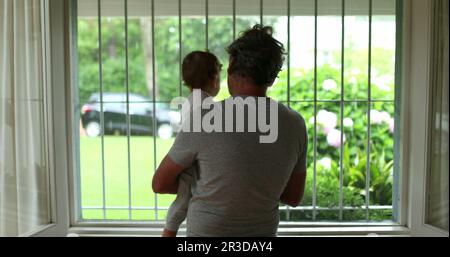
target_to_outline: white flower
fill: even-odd
[[[333,90],[337,88],[337,83],[332,79],[328,79],[324,81],[322,85],[323,89],[327,91]]]
[[[361,70],[357,68],[353,68],[351,71],[352,76],[353,75],[357,75],[361,74]]]
[[[388,123],[389,127],[389,129],[390,133],[394,133],[395,124],[395,120],[392,118],[391,118]]]
[[[314,116],[309,119],[309,124],[312,125],[314,124],[315,120]]]
[[[350,118],[345,118],[343,121],[344,128],[345,127],[353,127],[354,123],[352,119]]]
[[[386,123],[386,124],[390,124],[389,123],[391,119],[391,117],[389,113],[385,111],[381,112],[381,117],[382,121]]]
[[[319,165],[321,165],[324,169],[329,170],[331,170],[332,161],[331,158],[327,157],[325,157],[323,158],[318,161]]]
[[[370,113],[370,120],[371,124],[378,125],[382,123],[383,122],[383,118],[381,112],[380,112],[377,110],[371,110]]]
[[[390,91],[391,89],[392,88],[388,85],[392,83],[392,78],[389,76],[381,76],[379,77],[375,77],[373,80],[373,84],[378,88],[381,90],[386,91]]]
[[[326,134],[327,134],[329,130],[335,128],[337,124],[337,115],[331,112],[329,112],[325,110],[320,110],[317,115],[317,123],[323,126],[325,130],[324,130]]]
[[[336,129],[331,129],[333,130],[330,130],[327,136],[327,143],[331,146],[337,148],[339,148],[343,142],[344,144],[346,140],[345,133],[343,136],[343,141],[341,144],[341,131],[340,131]]]

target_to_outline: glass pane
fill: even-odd
[[[222,68],[220,84],[221,88],[215,100],[219,101],[225,99],[229,96],[227,81],[227,70],[229,61],[229,57],[226,49],[233,41],[233,0],[209,0],[209,22],[208,39],[209,51],[216,55],[222,65]]]
[[[102,13],[101,21],[102,39],[102,55],[103,73],[102,71],[103,79],[103,92],[126,93],[125,51],[125,37],[124,0],[120,9],[124,12],[115,16],[107,16]],[[105,0],[101,0],[102,11],[104,9],[113,8],[117,3],[113,4],[109,1]]]
[[[290,97],[291,101],[314,100],[314,53],[315,41],[314,28],[315,24],[314,15],[314,9],[310,7],[315,5],[313,0],[308,0],[306,1],[291,1],[290,49],[290,84],[291,88],[290,93]],[[277,87],[273,89],[279,94],[284,93],[284,88],[280,87]],[[284,71],[280,76],[287,75]]]
[[[369,54],[369,0],[345,0],[345,34],[344,43],[345,47],[344,52],[344,96],[345,100],[368,100],[368,88]]]
[[[346,103],[344,106],[344,110],[343,129],[346,139],[343,150],[343,203],[344,207],[349,207],[356,208],[356,210],[346,211],[343,214],[343,220],[361,220],[365,219],[365,212],[360,208],[365,205],[366,170],[367,148],[367,115],[368,107],[367,103]]]
[[[342,143],[341,140],[341,131],[338,126],[340,119],[340,107],[339,103],[321,103],[317,103],[317,159],[317,178],[316,182],[317,190],[317,206],[324,208],[339,208],[339,194],[340,190],[339,177],[340,147]],[[326,211],[321,213],[317,218],[326,220],[331,219],[335,219],[335,212]],[[314,119],[310,118],[309,124],[313,123]]]
[[[248,29],[249,28],[261,23],[260,10],[260,0],[248,0],[244,1],[240,0],[236,0],[236,38],[239,37],[239,33]]]
[[[103,196],[102,192],[103,185],[102,174],[101,137],[88,137],[83,131],[80,135],[80,174],[81,202],[82,208],[95,207],[103,207]],[[82,209],[82,218],[87,219],[89,217],[84,215],[92,212],[87,209]],[[89,128],[95,125],[89,124]],[[96,121],[98,126],[98,121]]]
[[[116,209],[108,209],[106,212],[106,219],[111,220],[125,220],[129,218],[129,212],[128,210]]]
[[[100,89],[99,58],[98,15],[96,11],[85,17],[78,17],[77,24],[77,56],[79,108],[80,113],[80,140],[79,144],[80,150],[79,154],[80,164],[80,175],[81,213],[82,219],[103,219],[103,210],[95,210],[89,208],[102,208],[103,204],[103,192],[102,151],[101,138],[97,136],[101,135],[100,110]],[[79,13],[84,9],[98,9],[97,0],[88,8],[84,7],[88,2],[81,2],[77,5]]]
[[[154,2],[155,6],[154,47],[155,52],[154,54],[156,67],[155,72],[155,81],[156,87],[155,98],[164,101],[169,101],[173,98],[181,95],[181,90],[185,87],[181,84],[180,75],[180,28],[178,13],[178,0],[157,0]],[[185,27],[182,25],[181,31],[185,30],[189,31],[189,27]],[[147,29],[147,33],[151,40],[151,30]],[[166,10],[168,9],[172,11],[171,15],[167,15]],[[149,56],[147,62],[151,62],[153,56]],[[151,20],[150,23],[146,26],[151,26]]]
[[[307,177],[305,185],[305,190],[303,198],[301,205],[304,207],[313,207],[313,193],[314,159],[314,123],[312,122],[314,115],[314,103],[301,103],[297,102],[291,104],[291,108],[301,114],[304,119],[306,123],[308,134],[308,142],[307,165]],[[296,213],[296,211],[291,211],[290,215],[291,221],[297,221],[312,220],[312,212],[308,211]],[[298,217],[298,219],[295,218]]]
[[[152,130],[151,117],[149,117],[149,122],[135,131],[130,139],[130,152],[131,160],[130,158],[131,174],[131,186],[132,208],[149,208],[154,206],[154,194],[152,190],[151,183],[153,175],[154,159],[153,138],[151,135]],[[154,219],[153,209],[144,215],[140,211],[138,216],[135,216],[136,212],[132,212],[132,220],[141,219]],[[131,122],[138,123],[134,121],[133,116]],[[122,182],[126,184],[126,181]],[[138,124],[142,125],[142,123]]]
[[[155,132],[153,125],[153,60],[155,64],[155,96],[158,116],[173,118],[177,116],[162,106],[176,96],[189,94],[188,90],[180,81],[180,62],[185,55],[194,50],[205,50],[207,44],[210,51],[218,56],[223,66],[221,77],[221,90],[216,100],[221,100],[229,96],[227,84],[228,55],[225,48],[233,41],[233,0],[209,0],[208,19],[206,23],[205,0],[181,1],[181,8],[178,0],[155,0],[154,51],[152,54],[151,5],[149,1],[129,0],[128,40],[130,104],[130,150],[132,218],[138,220],[164,220],[167,208],[176,196],[154,194],[151,189],[151,180],[154,171],[173,143],[173,135],[167,136],[168,126],[158,118]],[[346,0],[344,67],[341,67],[342,0],[319,0],[317,24],[317,86],[318,104],[316,201],[321,209],[316,211],[316,220],[339,220],[339,179],[341,144],[343,144],[344,203],[343,221],[365,220],[365,210],[358,209],[365,204],[365,186],[367,147],[367,124],[368,98],[369,0]],[[108,1],[102,0],[102,54],[104,89],[104,108],[120,109],[122,114],[115,118],[105,117],[105,155],[107,219],[128,219],[128,143],[126,135],[125,72],[125,39],[124,0]],[[82,0],[82,15],[78,19],[79,98],[81,115],[80,162],[83,218],[103,218],[103,189],[101,135],[99,129],[99,86],[97,2]],[[315,35],[314,0],[290,1],[290,103],[288,103],[288,83],[287,60],[274,86],[267,91],[270,96],[300,112],[306,120],[309,136],[307,185],[302,206],[308,208],[313,206],[314,106],[314,57]],[[393,137],[391,131],[394,102],[386,102],[394,99],[395,46],[395,1],[373,1],[372,48],[372,100],[380,101],[373,104],[372,120],[379,114],[383,120],[372,122],[371,179],[383,171],[393,161]],[[274,35],[288,50],[287,1],[236,0],[236,35],[260,22],[260,4],[263,3],[263,24],[274,26]],[[390,219],[392,210],[383,208],[392,204],[392,192],[385,193],[377,180],[372,179],[370,185],[370,203],[378,209],[370,211],[370,219]],[[298,221],[313,220],[312,209],[281,211],[281,219]],[[360,102],[345,102],[343,115],[340,111],[341,74],[344,70],[344,97],[346,101],[360,100]],[[96,112],[97,116],[89,118],[86,114]],[[345,142],[340,142],[341,130],[344,134]],[[344,120],[344,127],[339,123],[342,115]],[[179,7],[182,15],[180,24]]]
[[[287,16],[288,10],[287,1],[279,1],[276,3],[277,7],[273,6],[274,2],[263,2],[263,22],[264,26],[270,26],[274,28],[273,35],[274,38],[282,43],[287,54],[288,46],[287,28],[288,23]],[[268,96],[278,101],[287,101],[288,99],[287,89],[288,85],[287,72],[287,63],[288,55],[284,55],[285,60],[283,64],[282,70],[279,74],[272,87],[269,88],[268,92]],[[274,93],[278,91],[282,91],[284,93]]]
[[[392,201],[394,161],[394,103],[382,102],[378,103],[373,103],[370,115],[371,129],[370,176],[370,205],[380,207],[392,206]],[[388,220],[392,219],[392,214],[393,213],[369,210],[370,220]]]
[[[317,97],[321,100],[335,100],[340,99],[341,93],[341,77],[342,43],[342,5],[341,1],[336,1],[326,0],[324,1],[318,1],[317,34],[317,90],[318,88]]]
[[[372,30],[372,62],[371,66],[372,74],[372,100],[394,100],[395,96],[395,65],[396,43],[396,16],[395,18],[396,1],[387,1],[373,0],[373,7]]]
[[[193,51],[203,51],[207,50],[206,41],[206,6],[204,0],[190,0],[188,4],[182,1],[182,56],[183,58],[188,54]],[[185,96],[189,95],[189,91],[187,87],[182,87],[182,95]]]

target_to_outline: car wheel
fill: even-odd
[[[172,137],[174,133],[172,126],[171,126],[168,124],[163,124],[159,126],[157,132],[158,137],[160,137],[162,139],[168,139]]]
[[[94,121],[88,123],[85,130],[88,137],[96,137],[100,135],[101,133],[101,127],[99,123]]]

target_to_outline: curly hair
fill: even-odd
[[[229,67],[229,72],[232,74],[236,74],[251,79],[254,84],[261,87],[271,86],[281,70],[284,60],[285,50],[283,44],[277,40],[272,36],[273,30],[271,26],[264,26],[257,24],[252,28],[240,33],[240,37],[230,45],[226,49],[232,60]]]
[[[221,65],[217,57],[213,54],[209,52],[205,51],[194,51],[185,56],[182,65],[182,78],[185,85],[194,88],[202,88],[220,72]]]

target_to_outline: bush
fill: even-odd
[[[301,113],[307,123],[309,138],[308,158],[309,162],[305,192],[302,206],[312,206],[314,158],[314,122],[317,123],[316,203],[318,207],[333,208],[339,208],[340,162],[341,143],[343,143],[343,204],[347,207],[356,207],[355,210],[344,210],[342,219],[346,221],[366,220],[366,213],[364,208],[366,199],[366,185],[368,122],[368,104],[363,101],[346,101],[343,106],[344,124],[343,128],[340,123],[341,112],[340,99],[340,70],[328,65],[318,67],[317,104],[317,117],[314,121],[314,70],[291,69],[291,102],[291,108]],[[370,205],[392,205],[393,169],[393,146],[394,106],[393,101],[374,101],[370,109],[371,121],[370,152],[369,156],[370,164],[370,170],[369,201]],[[348,74],[349,80],[344,82],[345,91],[344,100],[367,100],[367,75],[359,74]],[[272,98],[282,101],[286,98],[287,92],[286,77],[288,72],[284,71],[280,74],[279,82],[271,88],[269,94]],[[392,99],[393,84],[379,86],[375,83],[382,83],[376,80],[372,85],[372,99]],[[317,212],[316,220],[338,220],[340,211],[326,210]],[[370,210],[370,220],[382,220],[391,219],[392,212],[384,210]],[[312,220],[312,211],[291,211],[289,220]],[[343,142],[341,142],[341,131],[343,131]]]

